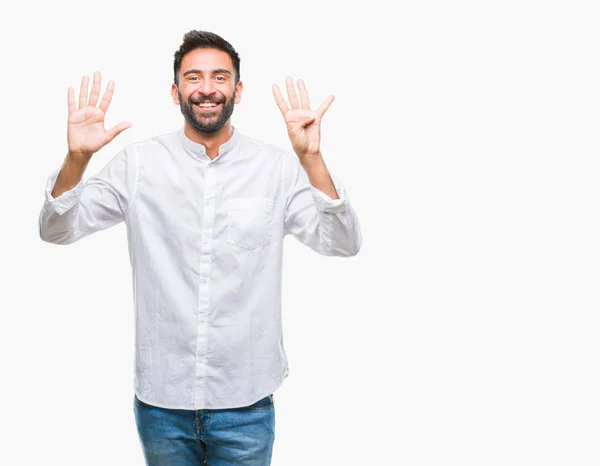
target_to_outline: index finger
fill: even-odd
[[[114,80],[113,82],[112,80],[108,82],[107,87],[102,100],[99,106],[99,109],[106,113],[108,107],[112,99],[112,98],[114,91]]]
[[[275,99],[278,106],[283,116],[289,111],[289,108],[283,97],[279,88],[278,85],[274,84],[272,88]]]

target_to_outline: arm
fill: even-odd
[[[126,213],[134,197],[137,178],[137,160],[134,153],[129,157],[126,150],[120,152],[97,174],[90,177],[85,182],[80,179],[73,188],[64,190],[71,175],[66,162],[62,169],[51,174],[47,180],[44,203],[39,218],[39,228],[41,240],[56,244],[70,244],[94,232],[106,229],[123,221]],[[59,178],[65,172],[63,187],[59,186]],[[53,196],[60,191],[59,196]]]
[[[310,164],[304,164],[303,167],[307,174],[311,185],[322,193],[326,194],[329,198],[335,200],[340,198],[335,188],[332,178],[329,173],[323,159],[319,158]]]
[[[291,234],[302,243],[321,255],[346,257],[356,255],[360,249],[362,241],[360,226],[357,216],[349,201],[345,188],[339,179],[329,173],[324,163],[319,170],[315,167],[307,169],[301,165],[297,157],[291,154],[284,153],[282,185],[285,198],[284,217],[284,234]]]
[[[361,247],[362,239],[359,223],[356,214],[350,205],[344,188],[340,181],[329,173],[320,151],[320,127],[323,116],[333,101],[333,96],[328,97],[318,109],[312,112],[304,81],[298,80],[300,98],[299,100],[291,77],[286,77],[286,84],[291,110],[283,98],[277,85],[273,86],[274,97],[286,123],[288,134],[297,157],[286,154],[283,162],[282,190],[285,196],[284,219],[284,234],[288,233],[293,235],[301,242],[322,255],[335,256],[352,256],[357,254]]]
[[[54,199],[66,191],[70,190],[80,183],[86,168],[89,162],[89,159],[83,158],[78,159],[68,154],[57,178],[52,190],[51,195]]]
[[[68,107],[69,113],[67,135],[69,151],[61,169],[51,174],[47,182],[44,204],[40,213],[39,224],[40,237],[45,241],[60,244],[69,244],[95,231],[107,228],[123,220],[125,212],[133,197],[133,189],[137,175],[137,168],[131,168],[127,162],[124,151],[118,155],[97,175],[90,178],[86,183],[82,183],[82,178],[91,157],[124,130],[131,126],[129,122],[122,123],[107,131],[104,127],[104,118],[114,91],[114,83],[109,81],[105,94],[98,107],[96,107],[100,91],[100,73],[96,71],[90,96],[88,102],[88,76],[82,79],[79,101],[79,110],[76,106],[73,88],[68,88]]]

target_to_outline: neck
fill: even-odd
[[[218,155],[220,146],[227,142],[231,137],[233,133],[231,122],[229,121],[220,129],[214,133],[203,133],[199,132],[186,121],[184,128],[184,132],[187,137],[194,142],[201,144],[205,147],[207,156],[212,160]]]

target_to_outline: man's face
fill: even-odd
[[[217,132],[226,124],[233,112],[234,104],[239,103],[241,97],[242,83],[235,84],[233,64],[227,53],[216,49],[195,49],[183,57],[179,73],[179,86],[172,85],[172,95],[175,103],[180,105],[181,112],[191,126],[198,132],[207,134]]]

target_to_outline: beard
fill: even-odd
[[[235,89],[229,101],[223,95],[205,96],[193,100],[191,96],[186,103],[178,89],[181,113],[189,124],[199,133],[208,134],[214,133],[220,130],[226,123],[232,114],[234,109],[234,104],[236,93]],[[210,102],[222,105],[219,111],[203,112],[201,108],[194,105],[201,102]],[[198,111],[200,111],[201,117],[196,116]]]

